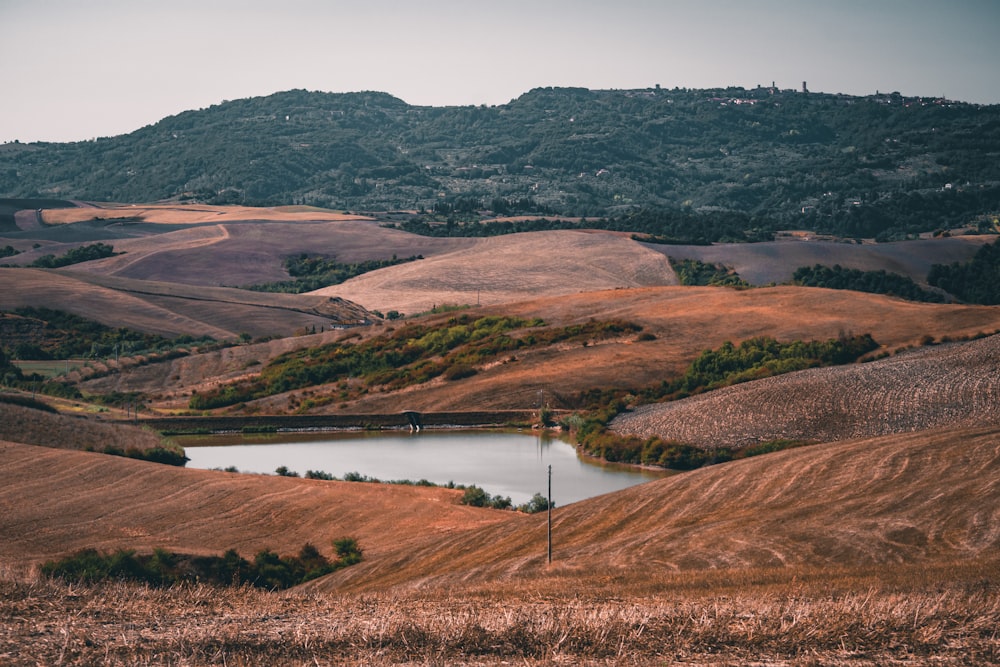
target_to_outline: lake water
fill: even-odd
[[[354,472],[382,480],[426,480],[441,485],[449,483],[480,486],[489,494],[510,497],[515,506],[526,502],[536,493],[548,494],[547,466],[552,465],[552,501],[560,506],[662,477],[669,473],[602,464],[581,459],[573,446],[561,440],[527,432],[478,431],[365,432],[310,434],[278,434],[261,437],[239,436],[196,436],[174,439],[184,446],[191,468],[210,469],[237,468],[240,472],[273,474],[282,465],[304,477],[308,470],[325,472],[339,478]]]

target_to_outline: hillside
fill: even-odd
[[[280,335],[291,336],[295,333],[338,324],[355,324],[373,316],[358,305],[319,296],[259,293],[226,288],[192,287],[177,283],[141,281],[100,276],[67,269],[56,271],[21,268],[0,268],[0,284],[12,287],[0,291],[0,310],[41,306],[62,310],[115,327],[125,327],[166,336],[190,335],[195,337],[208,336],[221,340],[234,340],[242,333],[258,336]]]
[[[320,295],[339,296],[377,310],[419,313],[441,305],[489,305],[504,304],[538,298],[602,290],[678,284],[676,275],[663,255],[650,251],[634,241],[617,235],[574,231],[550,231],[471,240],[470,246],[423,260],[376,271],[315,292]]]
[[[654,436],[709,448],[738,447],[780,439],[826,442],[854,438],[923,431],[944,426],[953,427],[1000,426],[1000,364],[1000,334],[974,341],[919,349],[865,364],[806,370],[724,388],[675,402],[641,406],[616,418],[612,424],[615,431],[648,437]]]
[[[431,588],[517,587],[530,580],[556,591],[570,578],[583,586],[608,578],[632,586],[648,586],[681,571],[722,568],[815,567],[855,567],[983,558],[1000,546],[996,469],[1000,462],[996,428],[960,431],[931,431],[805,448],[692,471],[557,509],[554,514],[554,566],[545,568],[545,517],[458,506],[456,491],[179,469],[96,454],[4,443],[0,466],[0,504],[6,509],[0,523],[0,564],[35,562],[84,547],[149,549],[160,547],[197,553],[215,553],[234,546],[243,553],[267,547],[288,553],[308,540],[320,546],[348,533],[365,547],[365,562],[315,584],[324,590],[386,590],[392,586]]]
[[[536,409],[541,401],[553,408],[577,408],[579,393],[598,388],[643,389],[682,371],[702,350],[760,335],[769,335],[782,340],[828,340],[846,332],[871,333],[887,352],[919,344],[924,336],[959,338],[1000,331],[1000,310],[988,307],[914,303],[883,296],[814,288],[782,287],[738,291],[708,287],[662,287],[578,293],[463,311],[473,316],[506,315],[542,319],[551,328],[616,318],[639,325],[652,339],[639,341],[636,335],[613,337],[596,344],[560,344],[521,352],[483,363],[475,375],[456,381],[436,380],[395,392],[373,391],[347,403],[335,402],[314,411],[355,414],[397,413],[402,402],[410,409],[429,411]],[[186,409],[190,391],[261,372],[260,364],[284,351],[341,340],[354,342],[393,333],[393,322],[379,326],[305,336],[257,345],[245,345],[141,367],[83,383],[86,392],[141,391],[153,397],[151,407],[166,410]],[[284,413],[305,396],[301,390],[254,402],[262,411]],[[454,312],[421,318],[428,324],[445,324]],[[306,389],[313,398],[340,391],[330,386]]]
[[[126,135],[68,144],[6,144],[0,148],[0,196],[136,202],[176,198],[195,203],[272,205],[308,204],[355,211],[424,211],[466,217],[486,208],[496,215],[530,214],[590,216],[618,215],[636,208],[695,211],[738,218],[745,227],[771,231],[801,227],[852,237],[898,238],[914,232],[990,224],[1000,202],[1000,173],[992,156],[999,150],[998,108],[937,99],[901,97],[898,93],[857,97],[766,88],[599,90],[538,88],[495,107],[415,107],[381,92],[335,94],[295,90],[184,112]]]
[[[2,452],[0,505],[6,509],[0,521],[0,562],[7,566],[34,563],[89,547],[102,549],[133,548],[148,551],[160,547],[182,552],[217,555],[231,547],[248,556],[268,547],[283,554],[296,552],[307,541],[329,552],[331,540],[348,535],[357,538],[371,559],[391,545],[398,546],[463,528],[501,520],[520,520],[524,515],[477,510],[456,504],[460,492],[446,489],[307,480],[178,468],[94,453],[0,442]],[[400,530],[408,526],[409,536]]]
[[[806,448],[706,468],[652,482],[557,509],[553,516],[554,564],[546,568],[545,517],[494,524],[416,547],[410,545],[315,584],[326,590],[384,590],[390,586],[430,588],[460,585],[474,589],[518,588],[528,580],[556,587],[565,579],[580,587],[611,581],[649,590],[679,571],[727,569],[817,567],[873,567],[949,559],[987,558],[999,545],[996,474],[1000,461],[996,427],[969,431],[931,431]]]

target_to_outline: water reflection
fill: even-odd
[[[449,483],[480,486],[492,495],[509,496],[515,505],[527,502],[533,494],[547,492],[547,466],[553,465],[553,501],[559,506],[662,477],[667,473],[599,464],[581,459],[572,445],[547,434],[507,431],[457,431],[323,433],[319,434],[281,434],[266,436],[203,436],[178,438],[190,458],[189,467],[206,469],[235,467],[242,472],[273,474],[280,465],[303,476],[309,471],[325,472],[342,479],[349,472],[383,480],[426,480],[441,485]]]

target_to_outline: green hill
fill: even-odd
[[[737,216],[744,229],[806,228],[851,237],[897,238],[920,231],[969,225],[991,227],[1000,203],[1000,108],[891,94],[862,97],[756,88],[591,91],[591,89],[534,89],[507,104],[489,107],[417,107],[383,93],[325,93],[296,90],[184,112],[126,135],[73,143],[6,144],[0,147],[0,197],[38,198],[47,197],[134,202],[178,198],[208,203],[309,204],[352,210],[419,210],[467,219],[484,210],[504,215],[529,214],[617,217],[638,209]]]

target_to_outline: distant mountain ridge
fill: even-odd
[[[850,236],[896,235],[967,225],[991,226],[1000,204],[1000,107],[888,94],[863,97],[759,88],[602,90],[541,87],[500,106],[419,107],[380,92],[328,93],[294,90],[187,111],[123,136],[71,143],[10,143],[0,146],[0,196],[138,202],[172,199],[219,204],[309,204],[348,210],[410,210],[469,215],[485,209],[497,214],[535,213],[611,217],[638,208],[740,212],[750,226],[815,229]]]

